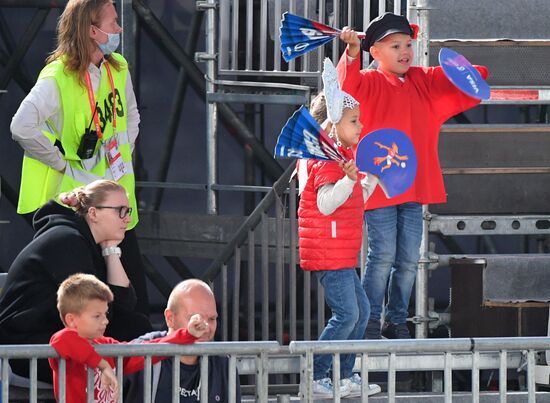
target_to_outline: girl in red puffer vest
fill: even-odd
[[[298,212],[300,263],[302,270],[314,271],[325,290],[325,299],[332,312],[332,316],[318,340],[362,340],[370,313],[370,305],[355,268],[362,241],[364,204],[377,184],[377,178],[371,175],[359,173],[353,158],[351,147],[358,143],[363,125],[359,120],[359,104],[352,96],[339,90],[335,70],[330,59],[326,59],[323,74],[324,91],[314,98],[310,107],[311,114],[336,142],[348,162],[340,162],[321,160],[300,160],[298,166],[298,174],[302,190]],[[329,398],[333,396],[333,386],[329,375],[332,364],[332,355],[316,355],[314,359],[313,398]],[[341,355],[340,396],[361,395],[361,378],[352,372],[355,354]],[[380,391],[378,385],[369,385],[370,390]]]

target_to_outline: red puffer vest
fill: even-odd
[[[356,267],[358,254],[361,246],[363,222],[364,204],[361,183],[357,181],[348,200],[328,216],[322,215],[317,206],[317,190],[324,185],[334,183],[343,178],[344,173],[337,163],[332,161],[302,160],[300,164],[307,163],[308,178],[300,200],[298,212],[300,265],[303,270],[313,271],[324,270],[333,270]]]

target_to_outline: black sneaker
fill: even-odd
[[[408,327],[406,323],[396,324],[388,322],[384,322],[381,333],[385,338],[390,339],[410,339],[411,337]]]
[[[381,331],[380,320],[369,320],[367,326],[365,333],[365,338],[368,339],[372,340],[381,339]]]

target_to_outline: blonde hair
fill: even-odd
[[[109,303],[113,301],[113,294],[106,284],[93,275],[89,274],[78,273],[70,276],[62,282],[57,291],[57,307],[62,321],[66,326],[65,317],[68,313],[77,314],[81,313],[89,302],[93,300],[99,300]]]
[[[310,113],[317,122],[321,125],[327,119],[327,115],[326,98],[323,91],[321,91],[313,98],[310,104]]]
[[[86,215],[90,207],[93,207],[102,204],[111,192],[126,192],[124,188],[118,183],[111,180],[97,180],[87,185],[75,189],[70,192],[60,194],[61,199],[63,196],[74,197],[76,203],[73,207],[78,215],[82,216]]]
[[[92,59],[92,48],[96,45],[89,35],[89,30],[91,25],[95,25],[99,23],[103,7],[108,4],[113,4],[113,0],[69,0],[65,8],[58,21],[57,30],[57,47],[46,59],[47,64],[63,57],[66,70],[79,73],[80,78],[82,82],[85,73]],[[113,58],[111,54],[104,58],[117,70],[120,70],[120,63]]]

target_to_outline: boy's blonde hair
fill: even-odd
[[[68,314],[80,314],[91,300],[97,300],[104,301],[108,303],[112,302],[114,297],[108,286],[103,282],[93,275],[89,274],[78,273],[70,276],[62,282],[57,291],[57,307],[63,324],[66,325],[64,317]]]

